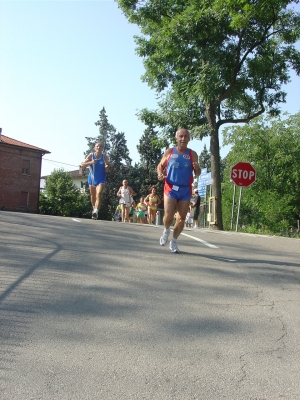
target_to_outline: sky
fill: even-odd
[[[140,80],[144,70],[142,59],[135,54],[134,35],[139,35],[138,27],[129,24],[114,0],[82,1],[30,1],[0,0],[0,125],[3,135],[47,150],[52,153],[43,156],[42,175],[48,175],[55,169],[62,168],[67,171],[76,170],[84,158],[84,153],[87,149],[87,141],[84,137],[98,137],[98,127],[94,124],[99,118],[99,112],[104,106],[110,123],[120,132],[124,132],[130,155],[134,163],[140,161],[136,147],[146,127],[138,119],[136,113],[143,108],[153,109],[157,108],[156,93]],[[291,72],[291,82],[283,88],[288,94],[286,104],[282,106],[282,110],[294,114],[300,110],[300,78]],[[209,139],[203,141],[193,140],[189,146],[199,154],[203,150],[204,142],[209,150]],[[222,147],[220,156],[224,157],[227,153],[228,149]],[[296,8],[300,12],[300,4]]]

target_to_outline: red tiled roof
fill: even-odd
[[[82,178],[83,175],[82,174],[80,170],[78,169],[79,170],[69,171],[67,172],[74,178]]]
[[[72,178],[80,178],[84,179],[85,177],[80,170],[79,168],[78,170],[68,171],[64,171],[71,175]],[[41,179],[46,179],[51,175],[45,175],[47,176],[42,176]],[[86,172],[86,176],[87,178],[87,174]]]
[[[0,139],[0,143],[21,147],[42,152],[46,154],[47,153],[49,154],[50,152],[44,149],[19,141],[8,137],[2,134],[1,133]]]

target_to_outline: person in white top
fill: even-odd
[[[132,197],[136,195],[136,194],[133,189],[129,186],[128,187],[128,182],[127,180],[123,180],[123,186],[120,187],[116,195],[120,197],[119,204],[121,205],[122,209],[122,222],[129,222],[129,214],[131,205],[133,200]]]
[[[186,221],[186,227],[192,228],[193,224],[193,212],[191,208],[191,205],[188,212],[188,214],[187,212],[185,223]]]

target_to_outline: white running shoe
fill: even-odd
[[[167,243],[170,232],[170,229],[164,229],[162,236],[160,238],[160,244],[161,246],[165,246]]]
[[[97,211],[93,211],[92,215],[92,219],[97,220],[98,218],[98,212]]]
[[[180,252],[178,248],[176,239],[172,238],[174,239],[171,239],[169,246],[172,253],[178,253]]]

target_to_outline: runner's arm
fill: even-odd
[[[136,196],[136,192],[134,192],[134,190],[130,187],[129,186],[130,193],[132,196]]]
[[[107,155],[104,156],[105,166],[105,170],[106,172],[109,168],[109,159]]]
[[[149,195],[147,195],[144,199],[144,203],[148,208],[148,204],[147,203],[149,199]]]
[[[94,160],[92,158],[92,154],[91,152],[81,164],[82,167],[86,167],[90,165],[95,164]]]
[[[199,176],[201,172],[201,170],[198,160],[198,156],[196,152],[194,151],[192,151],[192,162],[194,173],[197,176]]]
[[[157,171],[158,179],[159,181],[163,181],[165,179],[164,170],[166,166],[169,154],[171,150],[172,149],[167,149],[169,150],[166,150],[162,158],[157,167]]]

